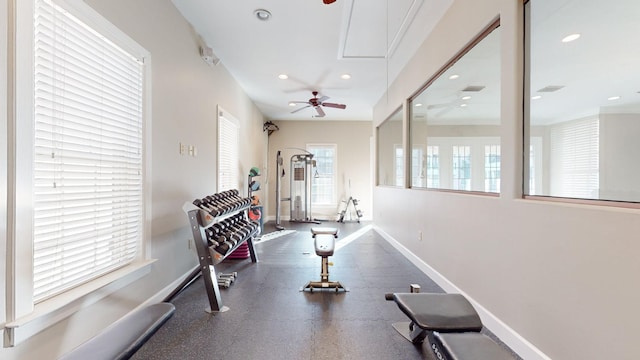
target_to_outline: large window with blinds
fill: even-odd
[[[15,178],[16,218],[14,242],[17,256],[13,262],[16,285],[10,292],[18,305],[12,318],[26,314],[37,304],[60,295],[113,273],[124,274],[123,269],[144,259],[145,219],[145,176],[148,159],[145,150],[146,83],[148,71],[148,53],[85,5],[47,0],[36,0],[32,2],[20,2],[17,7],[16,76],[16,98],[20,106],[16,109]]]
[[[102,36],[82,21],[52,2],[44,0],[38,0],[35,7],[34,28],[34,152],[33,183],[34,301],[41,300],[127,264],[135,258],[138,245],[142,237],[143,207],[143,179],[142,156],[143,62]]]

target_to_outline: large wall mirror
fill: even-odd
[[[525,75],[525,179],[524,194],[569,198],[640,202],[640,39],[637,35],[640,30],[640,2],[629,0],[534,0],[525,5],[526,68]]]
[[[394,186],[403,187],[405,184],[405,171],[403,151],[403,109],[399,108],[377,128],[377,179],[378,185],[385,186]]]
[[[426,188],[495,193],[500,193],[500,123],[500,30],[496,21],[469,46],[465,49],[417,94],[410,100],[411,166],[411,187],[416,188]]]

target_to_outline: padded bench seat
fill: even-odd
[[[393,297],[398,306],[409,318],[412,322],[423,330],[443,332],[479,332],[483,326],[479,316],[473,307],[463,295],[459,294],[429,293],[394,293]]]
[[[505,349],[488,337],[480,333],[434,333],[433,336],[435,342],[445,355],[445,359],[452,360],[515,360],[516,358]]]

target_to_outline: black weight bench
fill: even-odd
[[[102,360],[129,359],[173,314],[175,310],[175,306],[170,303],[163,302],[147,306],[128,314],[111,325],[94,337],[85,342],[68,353],[59,358],[59,360]]]
[[[415,344],[420,344],[427,338],[431,348],[438,359],[453,360],[514,360],[514,356],[488,337],[480,333],[483,327],[480,317],[468,300],[460,294],[422,293],[394,293],[385,295],[386,300],[395,301],[399,309],[412,321],[394,323],[393,327],[405,338]]]

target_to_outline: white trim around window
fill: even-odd
[[[97,13],[81,0],[53,0],[60,8],[60,14],[68,14],[86,24],[88,29],[106,41],[115,44],[143,64],[142,90],[141,94],[142,134],[140,146],[141,177],[142,184],[140,210],[140,236],[136,243],[135,255],[130,262],[96,279],[81,283],[59,294],[44,298],[36,304],[34,297],[34,259],[33,255],[34,211],[33,201],[34,155],[35,118],[34,83],[34,3],[30,1],[15,1],[15,20],[15,39],[9,48],[14,47],[16,61],[13,65],[14,87],[8,95],[15,111],[13,118],[8,119],[14,129],[10,135],[8,147],[13,153],[8,166],[9,178],[8,188],[14,190],[9,194],[8,207],[8,246],[10,250],[7,254],[8,274],[7,279],[7,316],[5,346],[14,346],[36,333],[132,282],[150,271],[150,245],[148,239],[150,232],[150,221],[149,217],[151,185],[150,180],[151,149],[150,84],[151,69],[149,53]]]

